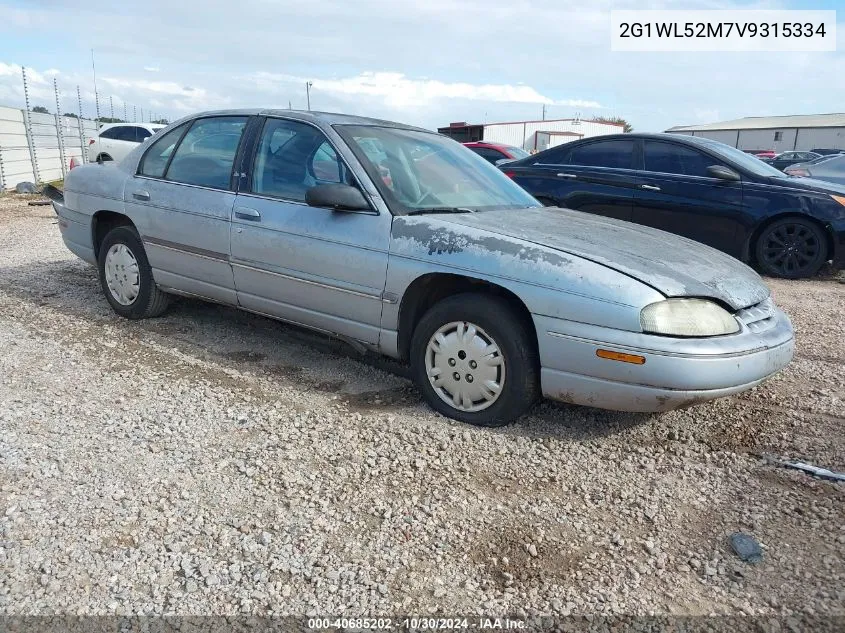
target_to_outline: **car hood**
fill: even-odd
[[[805,177],[793,177],[786,176],[782,177],[772,177],[768,180],[774,184],[781,186],[799,190],[832,195],[845,195],[845,186],[826,181]],[[814,165],[809,165],[805,168],[812,169]]]
[[[654,288],[668,297],[708,297],[718,300],[735,309],[742,309],[765,300],[769,295],[769,290],[758,274],[746,265],[724,253],[694,241],[666,232],[623,221],[561,208],[545,207],[514,210],[490,211],[440,216],[447,223],[471,227],[518,239],[590,260],[634,278]]]

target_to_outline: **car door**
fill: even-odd
[[[156,282],[163,287],[231,304],[237,303],[233,275],[229,259],[229,226],[235,195],[232,185],[232,168],[248,118],[244,116],[215,116],[195,119],[169,131],[152,143],[140,161],[136,173],[127,180],[124,195],[125,208],[140,232]],[[207,142],[211,139],[225,138],[225,142]]]
[[[116,162],[122,161],[138,144],[136,126],[118,126],[109,130],[114,132],[111,138],[107,140],[108,145],[106,151],[112,158]]]
[[[634,189],[637,184],[636,174],[633,170],[635,141],[630,139],[609,139],[574,144],[570,146],[561,146],[540,154],[527,172],[514,175],[515,180],[543,203],[630,221]]]
[[[120,125],[102,130],[98,133],[97,139],[96,152],[88,158],[92,161],[96,160],[98,155],[106,155],[114,159],[115,154],[120,155],[120,139],[122,132]]]
[[[708,154],[687,146],[666,141],[644,140],[643,145],[643,168],[639,186],[635,193],[632,218],[634,222],[679,234],[735,255],[739,254],[737,241],[738,231],[743,214],[743,191],[741,181],[732,182],[712,177],[707,172],[708,166],[725,164]]]
[[[336,136],[332,141],[317,127],[309,123],[281,118],[266,118],[245,171],[248,175],[236,199],[232,218],[231,257],[239,304],[247,309],[372,344],[378,344],[382,303],[388,257],[391,217],[377,212],[347,212],[309,206],[305,202],[306,191],[314,185],[328,183],[356,184],[355,180],[337,149],[341,142]]]

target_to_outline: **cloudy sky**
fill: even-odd
[[[76,85],[81,86],[85,116],[94,114],[91,48],[95,50],[101,115],[109,116],[109,95],[119,117],[125,103],[146,110],[177,117],[199,110],[246,106],[305,108],[305,81],[312,81],[311,104],[316,109],[384,117],[433,128],[454,121],[481,122],[540,118],[544,103],[548,118],[623,116],[639,131],[656,131],[677,125],[756,115],[837,112],[845,110],[845,0],[739,2],[726,0],[680,2],[529,0],[146,0],[139,3],[104,0],[0,0],[0,105],[24,105],[20,65],[28,67],[31,103],[56,111],[51,82],[57,77],[64,111],[76,111]],[[610,8],[839,8],[837,53],[629,53],[610,51]]]

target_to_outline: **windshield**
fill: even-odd
[[[372,126],[350,126],[340,125],[335,127],[357,156],[395,213],[423,212],[427,209],[457,208],[477,211],[541,206],[534,198],[487,161],[454,140],[434,133],[396,128]]]
[[[755,175],[765,177],[784,177],[784,173],[764,162],[758,158],[728,145],[712,140],[699,137],[693,137],[697,143],[699,143],[710,151],[724,158],[729,162]]]

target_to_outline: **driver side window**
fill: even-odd
[[[252,172],[251,192],[300,202],[304,202],[307,189],[319,184],[347,182],[345,167],[335,151],[321,131],[307,124],[283,119],[268,119],[265,124],[258,147]]]

